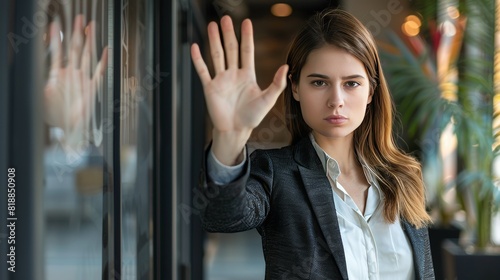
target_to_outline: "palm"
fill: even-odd
[[[222,47],[216,23],[211,23],[208,28],[212,58],[216,74],[212,79],[202,58],[197,44],[193,45],[192,52],[193,61],[203,85],[208,111],[215,129],[222,132],[231,131],[251,130],[258,125],[273,106],[285,85],[286,66],[282,66],[277,72],[273,82],[267,89],[263,90],[258,86],[255,77],[252,27],[249,20],[244,21],[242,25],[241,69],[238,64],[239,51],[231,20],[226,16],[221,21],[225,44],[225,51]]]
[[[106,67],[107,57],[107,48],[104,48],[100,59],[95,68],[91,67],[92,54],[93,50],[92,45],[92,39],[94,35],[94,24],[89,22],[88,31],[84,39],[83,30],[83,17],[79,15],[75,18],[72,39],[68,48],[68,60],[66,65],[62,65],[62,59],[63,53],[61,40],[59,39],[60,27],[56,22],[52,23],[50,27],[50,38],[52,54],[51,67],[48,80],[44,89],[44,95],[45,117],[47,123],[53,126],[59,127],[67,132],[71,131],[87,122],[90,116],[89,110],[98,88],[99,81]]]
[[[57,70],[55,73],[51,74],[44,90],[45,96],[45,107],[51,109],[47,111],[47,120],[51,125],[63,128],[66,127],[75,127],[82,118],[90,102],[92,95],[91,88],[94,88],[95,82],[83,74],[81,70],[68,67]]]
[[[210,115],[215,126],[221,131],[236,130],[243,127],[256,127],[273,104],[272,100],[262,98],[263,93],[249,72],[243,69],[227,71],[215,77],[210,83],[205,86],[205,96]]]

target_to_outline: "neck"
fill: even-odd
[[[352,133],[350,136],[341,138],[332,138],[326,137],[317,133],[313,132],[313,135],[317,143],[328,155],[336,160],[339,166],[341,173],[346,175],[360,166],[360,164],[355,153],[353,142]]]

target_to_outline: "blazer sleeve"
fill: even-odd
[[[233,181],[227,184],[220,185],[209,180],[206,171],[206,159],[211,146],[206,149],[201,172],[198,197],[195,193],[193,203],[194,209],[199,208],[199,212],[204,229],[210,232],[236,232],[243,231],[258,227],[264,222],[269,211],[270,205],[270,196],[273,183],[273,167],[271,159],[265,150],[258,150],[247,156],[246,163],[240,176]]]

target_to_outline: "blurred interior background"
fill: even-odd
[[[201,228],[198,214],[205,200],[196,189],[204,147],[210,139],[211,124],[205,110],[202,88],[190,60],[189,49],[192,42],[199,42],[206,61],[210,64],[206,25],[230,14],[238,29],[242,19],[250,18],[254,24],[257,81],[263,88],[270,83],[277,68],[284,63],[289,44],[295,33],[309,16],[327,7],[337,7],[349,11],[362,21],[375,37],[394,99],[398,118],[396,134],[399,146],[422,161],[427,190],[428,209],[434,219],[430,234],[437,279],[498,279],[487,269],[471,278],[456,269],[464,266],[468,272],[473,261],[462,259],[467,255],[493,256],[494,260],[479,260],[493,268],[498,264],[500,238],[498,142],[498,21],[500,17],[497,0],[308,0],[167,0],[43,0],[7,0],[0,10],[0,35],[6,38],[0,48],[0,181],[7,182],[7,168],[16,168],[16,273],[8,272],[7,239],[10,233],[3,227],[0,231],[0,279],[191,279],[196,280],[263,279],[265,270],[260,238],[255,230],[235,234],[205,233]],[[290,139],[285,123],[283,103],[281,98],[249,139],[250,150],[286,146]],[[7,199],[1,195],[0,220],[7,220]]]

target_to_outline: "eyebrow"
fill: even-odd
[[[313,73],[307,76],[308,77],[313,77],[325,79],[329,79],[330,78],[326,75],[315,73]],[[351,75],[342,77],[342,79],[349,79],[360,78],[364,79],[365,77],[361,75],[355,74],[353,75]]]

